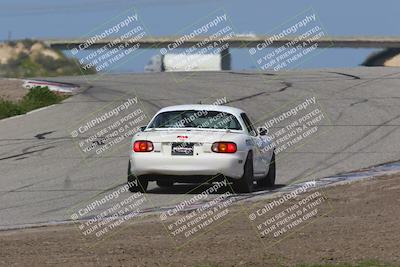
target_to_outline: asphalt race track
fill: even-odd
[[[127,96],[137,96],[147,114],[151,116],[160,108],[168,105],[198,103],[213,103],[216,99],[225,98],[229,105],[241,108],[246,111],[258,122],[285,107],[289,108],[309,97],[315,96],[326,117],[318,127],[318,132],[306,141],[280,153],[277,159],[277,184],[287,184],[295,181],[316,179],[348,171],[356,170],[382,163],[400,160],[400,68],[350,68],[268,73],[234,72],[163,73],[151,74],[130,74],[59,78],[48,80],[69,82],[82,85],[82,92],[59,104],[21,116],[0,121],[0,229],[20,225],[69,220],[74,206],[84,203],[97,194],[112,189],[126,181],[129,144],[127,138],[112,152],[84,161],[82,153],[70,134],[72,127],[89,114]],[[153,205],[159,207],[170,205],[194,186],[190,185],[178,185],[170,190],[160,189],[151,182],[148,195]]]

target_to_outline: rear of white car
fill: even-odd
[[[152,141],[153,149],[149,152],[136,152],[133,150],[131,154],[132,173],[137,176],[154,174],[155,175],[200,175],[211,176],[219,174],[238,179],[243,175],[243,165],[247,155],[247,148],[240,143],[242,133],[228,133],[223,130],[219,130],[189,129],[187,130],[171,130],[145,131],[137,134],[133,140],[132,147],[134,147],[135,142],[140,142],[140,140]],[[217,153],[212,151],[212,145],[218,142],[228,142],[235,143],[237,148],[235,152]],[[174,149],[179,146],[183,149]]]
[[[156,181],[159,186],[170,186],[175,182],[203,182],[212,178],[228,179],[240,181],[246,174],[246,168],[245,164],[251,160],[251,170],[247,167],[252,173],[247,175],[254,176],[253,155],[254,142],[247,131],[246,126],[240,115],[244,112],[235,108],[220,106],[198,105],[181,105],[162,109],[153,117],[148,126],[132,138],[130,158],[128,172],[128,181],[133,183],[131,191],[145,191],[149,181]],[[265,177],[268,172],[268,165],[260,174]],[[241,191],[251,191],[251,189],[242,188]]]

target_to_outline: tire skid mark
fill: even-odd
[[[246,96],[241,97],[236,99],[232,99],[232,100],[226,102],[226,104],[232,103],[235,102],[239,102],[245,100],[246,100],[262,95],[270,95],[276,93],[282,92],[291,87],[292,87],[292,83],[283,81],[282,82],[284,85],[285,86],[281,88],[276,91],[273,91],[269,93],[267,92],[261,92]]]
[[[369,101],[369,99],[362,99],[362,100],[351,103],[350,106],[353,106],[358,104],[365,103]]]
[[[55,146],[49,146],[47,147],[35,150],[27,151],[29,150],[33,147],[29,147],[25,149],[23,149],[23,152],[18,154],[13,155],[1,158],[0,157],[0,161],[14,158],[19,158],[17,157],[28,155],[45,151],[57,147]]]
[[[326,72],[327,73],[332,73],[345,76],[348,77],[350,77],[357,80],[361,79],[361,77],[354,75],[341,72],[328,72],[330,71]]]
[[[0,158],[0,161],[15,158],[17,158],[21,156],[33,154],[38,153],[40,156],[42,152],[43,152],[50,149],[55,148],[58,146],[56,145],[52,145],[68,141],[64,138],[55,138],[53,143],[51,139],[43,141],[39,141],[36,139],[29,139],[37,142],[41,142],[38,144],[31,145],[21,149],[21,148],[12,149],[12,150],[5,153],[2,155],[9,154],[16,151],[21,150],[21,153],[19,153],[9,156],[7,156]],[[41,149],[33,150],[31,150],[38,147],[47,146],[45,145],[49,146]]]

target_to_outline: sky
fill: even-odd
[[[305,10],[311,8],[317,15],[326,35],[368,35],[381,36],[400,35],[399,19],[400,1],[396,0],[379,1],[361,0],[337,0],[333,1],[311,0],[282,0],[276,1],[234,0],[83,0],[0,0],[0,40],[29,38],[35,39],[58,38],[67,38],[88,36],[89,32],[131,8],[135,9],[150,35],[172,35],[180,33],[182,29],[207,16],[216,10],[223,9],[228,15],[237,33],[270,34],[278,27]],[[303,62],[296,68],[349,67],[360,65],[367,56],[377,49],[347,49],[331,48],[324,49],[316,56]],[[113,71],[120,72],[141,72],[151,56],[158,53],[158,50],[142,50],[140,54],[130,60]],[[256,68],[256,65],[245,49],[233,49],[232,54],[232,67],[236,70]]]

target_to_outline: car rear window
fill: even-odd
[[[163,112],[157,115],[148,127],[149,128],[202,128],[219,129],[242,130],[241,126],[237,119],[234,115],[225,112],[202,110],[184,110],[180,111],[173,111]]]

